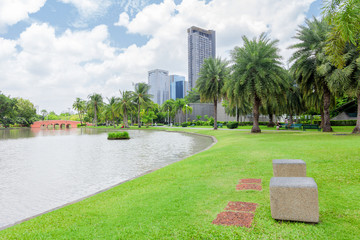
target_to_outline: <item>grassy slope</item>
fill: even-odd
[[[360,212],[358,203],[360,198],[360,136],[339,136],[313,131],[304,133],[284,131],[254,134],[238,131],[184,130],[212,135],[218,139],[218,143],[209,150],[119,186],[78,203],[39,217],[0,232],[0,239],[206,239],[237,239],[241,238],[252,239],[264,238],[295,239],[352,239],[356,236],[360,236]],[[272,160],[278,158],[302,158],[307,164],[307,174],[315,179],[319,189],[320,223],[316,225],[292,222],[277,222],[271,218],[269,198],[269,182],[272,175]],[[252,229],[211,225],[211,221],[224,209],[228,201],[244,201],[259,203]],[[240,178],[262,178],[263,191],[235,191],[235,186]]]

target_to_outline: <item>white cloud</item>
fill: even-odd
[[[132,83],[143,81],[147,83],[147,71],[156,68],[169,70],[171,74],[181,74],[187,76],[187,28],[194,25],[199,27],[216,30],[217,54],[222,57],[229,57],[229,51],[235,47],[242,45],[241,35],[246,35],[251,38],[258,35],[262,32],[268,32],[272,38],[280,39],[281,54],[287,59],[291,53],[287,48],[294,40],[292,39],[298,26],[304,22],[305,14],[313,0],[256,0],[250,1],[228,0],[214,0],[207,4],[201,0],[184,0],[177,6],[173,0],[166,0],[162,3],[149,5],[133,17],[121,12],[118,22],[114,25],[125,27],[129,34],[140,34],[150,37],[144,46],[132,45],[124,49],[111,48],[107,26],[101,25],[86,31],[66,31],[60,36],[56,35],[54,28],[46,24],[33,24],[23,32],[17,41],[12,41],[0,38],[0,89],[6,89],[5,94],[27,98],[43,108],[60,112],[71,106],[76,97],[86,98],[90,93],[97,92],[107,97],[119,94],[118,90],[133,89]],[[83,0],[90,3],[88,7],[79,0],[61,0],[77,4],[90,12],[97,8],[97,1]]]
[[[86,18],[92,16],[94,16],[94,14],[103,14],[111,4],[111,0],[58,0],[64,3],[71,4],[75,6],[78,10],[81,16]]]
[[[27,19],[29,14],[37,12],[41,7],[45,4],[46,0],[1,0],[0,3],[0,32],[4,32],[5,31],[7,26],[9,26],[13,25],[22,20]]]

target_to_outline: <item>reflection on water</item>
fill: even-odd
[[[0,130],[0,228],[7,225],[75,200],[136,176],[149,170],[161,167],[195,153],[209,146],[213,142],[210,138],[185,134],[154,131],[129,131],[131,139],[126,141],[107,141],[107,132],[96,129],[83,129],[51,130],[28,129]]]

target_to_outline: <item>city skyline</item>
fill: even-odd
[[[187,76],[187,47],[186,30],[191,26],[198,26],[202,28],[216,30],[217,40],[217,56],[229,59],[229,53],[236,46],[242,46],[241,36],[246,34],[250,39],[265,31],[273,39],[279,39],[280,54],[284,57],[283,61],[285,65],[291,52],[287,47],[294,43],[294,36],[298,25],[304,24],[305,17],[318,17],[320,13],[321,1],[310,0],[281,2],[254,0],[251,4],[232,0],[174,0],[141,0],[137,1],[93,0],[80,1],[72,0],[36,0],[17,4],[10,0],[5,0],[0,2],[0,8],[4,14],[0,14],[0,90],[6,95],[28,99],[41,109],[60,113],[69,109],[77,97],[87,99],[88,95],[97,92],[106,97],[119,96],[119,90],[133,90],[133,83],[146,82],[147,70],[157,68],[168,69],[174,74]]]

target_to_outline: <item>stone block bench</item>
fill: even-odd
[[[274,177],[306,177],[306,164],[303,160],[297,159],[274,159],[273,162],[273,169]]]
[[[318,193],[317,185],[313,178],[305,177],[273,177],[270,181],[270,198],[271,214],[274,219],[280,220],[284,220],[308,222],[312,222],[317,223],[319,220]]]

